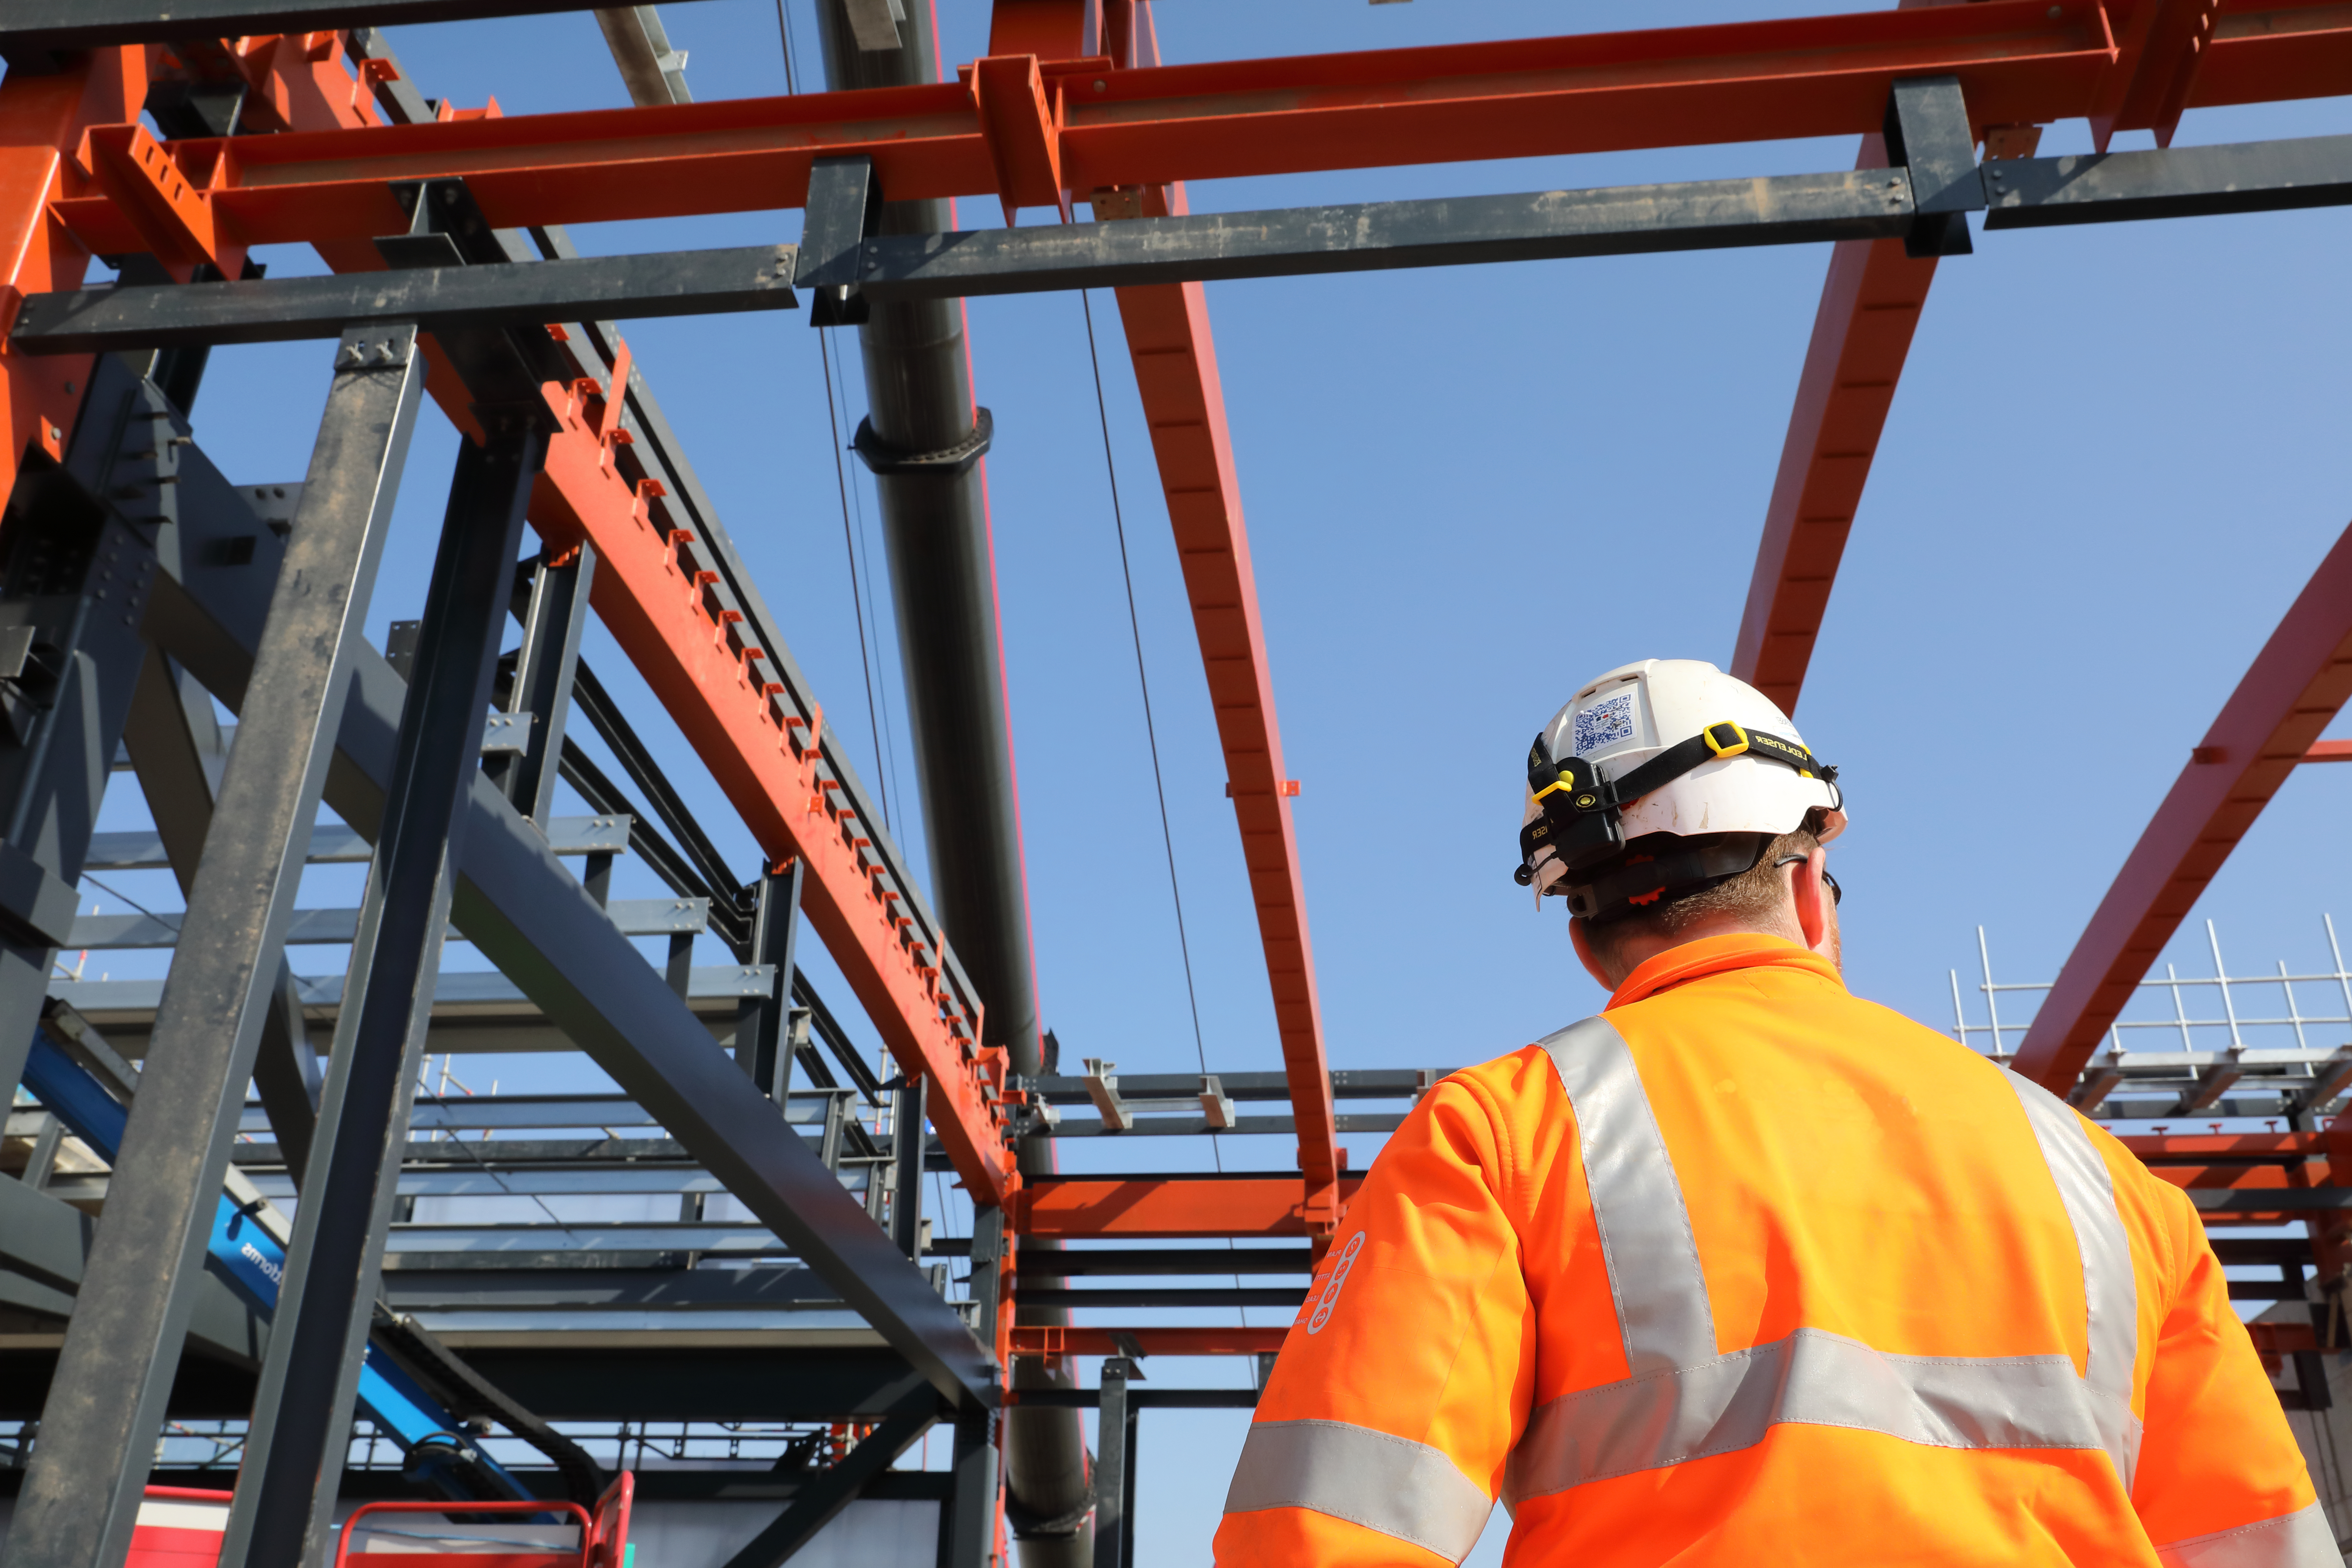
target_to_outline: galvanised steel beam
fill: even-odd
[[[2014,1069],[2063,1096],[2215,874],[2352,692],[2352,530],[2347,530],[2324,558],[2188,761],[2095,911],[2019,1047]]]
[[[428,593],[321,1104],[319,1141],[297,1216],[271,1347],[265,1363],[221,1552],[227,1560],[266,1568],[298,1568],[327,1552],[338,1477],[319,1460],[348,1431],[406,1137],[407,1115],[430,1023],[432,994],[470,814],[460,809],[478,782],[482,740],[529,498],[547,436],[538,409],[477,407],[488,439],[461,445]]]
[[[0,25],[0,57],[15,68],[36,71],[52,68],[75,51],[124,45],[193,39],[214,40],[265,35],[317,33],[361,25],[389,26],[555,13],[580,9],[577,0],[173,0],[166,5],[149,0],[12,0]]]
[[[234,280],[162,287],[119,287],[39,296],[20,311],[10,341],[34,353],[87,353],[133,344],[154,348],[332,338],[356,324],[414,321],[435,332],[486,328],[538,327],[548,321],[603,317],[635,319],[793,309],[798,300],[792,286],[797,247],[754,246],[662,254],[530,261],[484,267],[456,266],[268,280]]]
[[[364,616],[423,385],[413,331],[375,331],[343,339],[296,523],[252,659],[247,721],[229,759],[190,902],[187,936],[166,981],[142,1092],[131,1107],[109,1203],[67,1335],[11,1531],[11,1556],[59,1568],[113,1568],[128,1549],[253,1062],[310,829],[332,754],[334,726],[347,700]]]
[[[2102,7],[2089,0],[1989,0],[1984,5],[1118,71],[1085,60],[1044,63],[1037,92],[1054,111],[1027,127],[983,116],[963,81],[791,97],[242,138],[217,189],[206,188],[218,142],[174,143],[194,188],[187,213],[249,244],[368,238],[403,226],[385,182],[463,173],[492,224],[504,227],[761,209],[802,203],[814,158],[867,154],[892,201],[1002,194],[998,154],[1013,147],[1077,195],[1175,181],[1875,132],[1895,79],[1946,74],[1959,79],[1978,124],[2038,124],[2092,112],[2118,58]],[[2352,85],[2352,24],[2319,0],[2296,0],[2247,14],[2210,39],[2185,108],[2339,94]],[[152,247],[108,198],[74,190],[54,210],[85,244],[104,254]],[[159,234],[182,235],[172,220],[144,215]]]

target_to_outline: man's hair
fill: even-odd
[[[1646,936],[1671,939],[1706,921],[1742,920],[1760,928],[1771,921],[1782,907],[1785,883],[1776,864],[1788,855],[1810,856],[1820,841],[1809,825],[1791,832],[1772,837],[1752,868],[1717,885],[1646,910],[1635,910],[1586,929],[1586,939],[1599,958],[1613,968],[1626,968],[1620,956],[1633,938]]]

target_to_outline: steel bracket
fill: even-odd
[[[1987,207],[1984,182],[1975,159],[1975,139],[1958,78],[1944,76],[1895,81],[1886,111],[1884,134],[1890,160],[1908,171],[1916,216],[1905,242],[1906,255],[1915,258],[1968,255],[1972,249],[1965,215]]]
[[[811,289],[810,323],[814,328],[865,323],[871,309],[859,289],[858,279],[864,242],[877,233],[883,195],[869,156],[818,158],[811,167],[803,233],[793,277],[794,287]]]

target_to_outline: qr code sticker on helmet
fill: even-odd
[[[1634,692],[1628,690],[1610,697],[1575,713],[1573,720],[1575,754],[1589,755],[1603,748],[1634,737],[1633,710]]]

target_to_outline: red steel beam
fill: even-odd
[[[1286,770],[1246,529],[1203,289],[1196,283],[1118,289],[1116,293],[1204,665],[1273,994],[1277,1034],[1294,1110],[1309,1232],[1327,1237],[1339,1218],[1339,1182],[1345,1157],[1336,1144],[1336,1122],[1290,797],[1296,789]],[[1143,59],[1158,58],[1147,10],[1139,8],[1129,37]],[[1183,211],[1181,185],[1150,194],[1147,205],[1156,212]]]
[[[1102,1237],[1184,1238],[1242,1237],[1299,1237],[1310,1234],[1298,1181],[1286,1173],[1250,1177],[1029,1177],[1010,1209],[1017,1235],[1071,1238]],[[1339,1181],[1341,1204],[1361,1184],[1361,1173],[1350,1173]]]
[[[2068,958],[2020,1047],[2014,1068],[2062,1095],[2072,1089],[2079,1072],[2208,883],[2352,692],[2352,528],[2330,550],[2191,755]]]
[[[1979,122],[2042,122],[2087,110],[2116,55],[2102,9],[2092,0],[1991,0],[1969,5],[1423,48],[1126,69],[1082,60],[1049,64],[1040,82],[1053,118],[1039,129],[1066,189],[1079,193],[1208,178],[1863,132],[1877,130],[1893,80],[1908,75],[1957,74]],[[388,181],[462,174],[489,221],[506,226],[680,216],[800,205],[814,156],[866,152],[894,199],[999,194],[1001,175],[970,83],[927,86],[176,143],[184,175],[245,244],[371,237],[401,227]],[[124,242],[102,198],[81,197],[58,209],[96,248]],[[2314,91],[2352,89],[2352,79],[2303,71],[2291,79]]]
[[[139,113],[147,90],[149,58],[145,49],[92,49],[65,71],[45,77],[11,69],[0,82],[0,335],[12,323],[26,294],[79,287],[91,256],[50,220],[48,204],[79,185],[81,176],[71,162],[89,127],[128,121]],[[25,454],[35,449],[59,459],[92,364],[92,356],[68,354],[46,364],[40,356],[0,353],[0,496],[10,493]]]
[[[801,905],[902,1068],[929,1079],[928,1111],[961,1180],[977,1203],[1003,1204],[1020,1182],[997,1105],[1006,1070],[1002,1047],[978,1046],[980,1019],[965,1016],[938,976],[938,956],[901,940],[901,923],[865,869],[864,843],[844,826],[811,725],[782,714],[760,669],[766,651],[743,647],[705,592],[690,531],[615,435],[620,422],[594,384],[548,384],[541,392],[561,423],[534,489],[529,519],[544,542],[558,552],[585,541],[598,552],[591,605],[692,745],[772,864],[800,858],[807,868]],[[325,90],[286,92],[298,121],[373,112],[364,95],[338,94],[332,82],[356,87],[334,54],[307,58]],[[474,434],[470,395],[432,342],[426,389],[460,430]],[[345,272],[382,267],[371,245],[347,242],[320,247],[330,265]]]
[[[2150,1135],[2121,1136],[2118,1141],[2130,1152],[2149,1165],[2237,1162],[2277,1163],[2313,1158],[2326,1160],[2329,1155],[2328,1134],[2322,1132],[2289,1132],[2282,1133],[2190,1135]]]
[[[2300,760],[2305,763],[2352,762],[2352,740],[2325,740],[2313,742]]]
[[[1793,715],[1853,520],[1937,265],[1935,258],[1909,258],[1901,239],[1839,241],[1832,253],[1769,504],[1730,669]],[[1867,135],[1857,167],[1884,166],[1883,138]]]
[[[1146,1355],[1178,1356],[1208,1356],[1269,1354],[1281,1351],[1288,1328],[1176,1328],[1147,1327],[1129,1329],[1055,1326],[1022,1326],[1012,1329],[1011,1354],[1033,1357],[1126,1355],[1130,1345]],[[1008,1405],[1020,1402],[1017,1389],[1005,1396]]]

